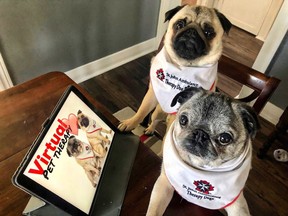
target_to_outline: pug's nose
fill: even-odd
[[[193,36],[194,37],[198,35],[198,33],[196,29],[195,28],[191,28],[187,30],[186,33],[188,35],[191,37]]]
[[[192,139],[197,143],[202,143],[208,140],[209,140],[209,135],[204,131],[200,129],[197,129],[193,131],[192,134]]]

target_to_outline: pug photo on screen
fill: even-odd
[[[163,120],[158,116],[166,117],[168,113],[167,123],[167,130],[175,118],[178,107],[172,107],[171,102],[175,95],[189,87],[201,87],[207,90],[214,91],[216,86],[217,78],[217,69],[218,61],[222,53],[222,37],[225,32],[228,33],[232,25],[228,19],[221,13],[215,9],[202,6],[196,6],[187,5],[183,6],[179,6],[165,13],[165,22],[169,21],[167,31],[165,35],[163,48],[160,51],[151,61],[149,89],[144,97],[138,110],[134,116],[121,122],[118,127],[120,131],[129,131],[137,127],[150,112],[155,109],[154,113],[152,114],[150,126],[146,130],[146,134],[150,134],[154,132],[155,126],[159,120]]]
[[[98,157],[102,158],[106,156],[108,147],[109,147],[110,143],[110,141],[107,136],[105,136],[101,133],[105,133],[106,135],[111,134],[112,130],[108,130],[104,128],[100,125],[93,119],[88,116],[80,110],[78,110],[77,115],[78,127],[86,133],[86,136],[96,155]]]
[[[67,153],[69,157],[74,157],[76,161],[84,170],[87,176],[93,187],[96,187],[98,183],[101,171],[101,164],[100,157],[96,156],[95,152],[92,147],[89,143],[86,143],[78,139],[74,136],[71,136],[68,141],[67,148]]]
[[[161,173],[154,185],[151,195],[149,206],[147,212],[147,216],[163,215],[173,196],[175,190],[181,197],[189,202],[208,209],[224,209],[229,216],[239,215],[244,216],[250,215],[247,203],[243,195],[243,190],[251,168],[252,154],[252,140],[260,126],[256,115],[252,108],[245,104],[230,98],[220,93],[213,92],[198,88],[191,87],[176,95],[171,105],[181,104],[179,110],[165,137],[163,151],[163,160]]]

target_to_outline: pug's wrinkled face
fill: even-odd
[[[89,117],[84,114],[83,114],[81,110],[79,110],[77,114],[78,123],[80,127],[80,128],[84,130],[88,128],[90,124],[90,120]]]
[[[186,66],[201,66],[217,62],[221,55],[222,51],[222,38],[224,31],[228,33],[232,25],[225,16],[214,9],[201,6],[191,6],[187,5],[183,7],[178,7],[166,13],[166,20],[170,20],[164,42],[166,50],[173,61],[179,65]]]
[[[193,96],[185,101],[178,111],[174,126],[174,137],[176,141],[176,147],[181,157],[187,164],[191,165],[217,167],[223,163],[238,157],[243,152],[247,145],[250,145],[251,140],[255,135],[259,125],[256,115],[251,108],[228,97],[218,93],[214,93],[197,89],[193,94]]]
[[[76,136],[71,136],[68,141],[67,148],[67,153],[69,157],[75,157],[79,156],[82,152],[83,150],[83,146],[82,142],[75,137]]]

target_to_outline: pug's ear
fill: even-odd
[[[75,138],[75,136],[73,135],[69,137],[69,140]]]
[[[217,9],[214,9],[219,20],[225,33],[228,34],[232,26],[232,23],[226,18],[224,14],[220,13]]]
[[[255,112],[252,107],[249,106],[245,104],[241,104],[241,109],[240,107],[241,112],[241,116],[245,127],[251,137],[251,138],[255,138],[257,132],[260,128],[260,126],[257,114]]]
[[[202,87],[198,88],[194,87],[191,87],[187,88],[183,91],[177,94],[173,99],[171,103],[171,107],[175,106],[177,103],[177,102],[181,104],[183,104],[185,102],[194,95],[199,92],[204,91],[204,89]]]
[[[178,11],[182,9],[185,5],[181,6],[178,6],[170,10],[165,13],[165,21],[164,22],[171,20],[171,19]]]

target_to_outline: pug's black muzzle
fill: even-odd
[[[217,153],[213,147],[211,143],[209,135],[204,131],[200,129],[196,129],[191,133],[189,137],[186,138],[186,144],[185,146],[188,151],[197,156],[205,158],[207,157],[212,158],[217,157]]]
[[[89,119],[87,117],[83,117],[80,122],[80,125],[86,127],[90,126],[89,125]]]
[[[181,32],[177,35],[176,36],[173,43],[173,47],[175,51],[180,57],[185,59],[188,60],[193,60],[197,58],[207,54],[207,46],[205,42],[201,37],[195,27],[191,27]]]
[[[200,129],[197,129],[192,132],[192,137],[191,137],[193,142],[198,144],[201,145],[205,146],[205,143],[209,141],[209,135],[204,131]]]

